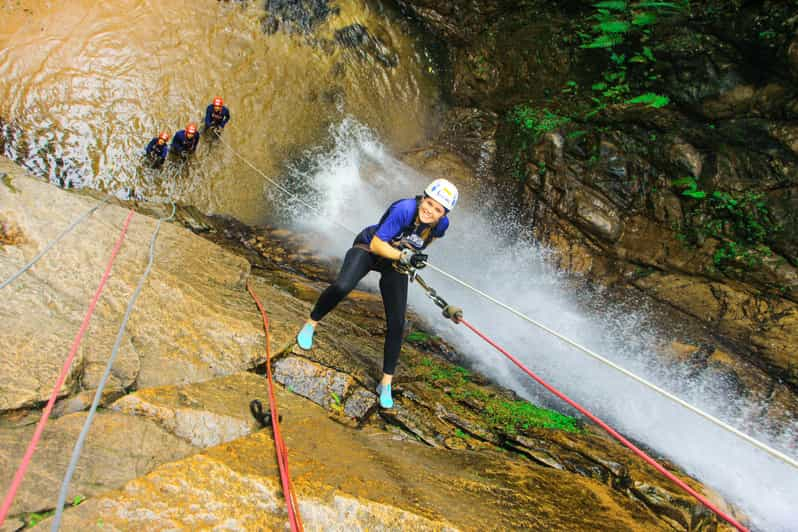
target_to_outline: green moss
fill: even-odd
[[[444,389],[451,398],[457,401],[476,401],[485,406],[475,413],[481,416],[485,424],[508,435],[513,435],[531,428],[542,428],[562,430],[570,432],[582,432],[576,419],[545,408],[539,407],[522,400],[510,400],[488,393],[483,389],[471,382],[472,374],[464,368],[436,361],[426,356],[420,363],[424,369],[421,373],[423,378],[434,387]]]
[[[513,435],[524,430],[537,427],[562,430],[575,433],[580,432],[577,420],[571,417],[543,408],[533,405],[525,401],[492,400],[488,402],[485,409],[486,415],[491,424],[503,430],[506,434]]]

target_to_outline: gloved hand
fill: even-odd
[[[429,255],[407,248],[401,250],[401,254],[399,260],[400,264],[418,269],[421,269],[425,267]]]

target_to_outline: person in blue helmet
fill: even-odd
[[[199,135],[196,124],[192,122],[187,124],[186,128],[177,132],[174,136],[170,148],[170,152],[185,158],[195,152],[198,145]]]
[[[379,284],[386,315],[387,329],[384,346],[383,375],[377,390],[381,408],[393,408],[391,385],[400,353],[407,305],[408,285],[408,269],[424,268],[428,256],[422,252],[434,239],[443,237],[449,226],[448,215],[458,200],[458,190],[452,183],[444,179],[435,179],[425,190],[423,195],[399,200],[390,205],[377,224],[366,227],[360,232],[347,252],[337,279],[320,296],[311,312],[310,317],[297,335],[297,342],[300,348],[307,350],[312,348],[314,332],[318,322],[352,291],[360,280],[371,271],[379,272],[381,276]]]
[[[146,147],[145,153],[148,161],[153,168],[158,168],[162,166],[167,156],[169,149],[168,143],[169,139],[169,133],[163,130],[158,136],[153,138]]]
[[[205,122],[205,129],[218,135],[220,135],[223,129],[230,120],[230,114],[229,109],[225,106],[222,97],[216,96],[213,100],[212,104],[208,105],[206,109]]]

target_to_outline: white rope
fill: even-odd
[[[519,311],[502,302],[451,274],[427,262],[428,267],[491,302],[503,308],[597,360],[680,405],[725,430],[733,434],[773,456],[798,469],[798,461],[746,434],[717,418],[707,413],[643,378],[616,364],[604,357],[527,316]],[[218,138],[241,160],[282,191],[305,205],[316,212],[322,214],[319,208],[308,203],[298,197],[270,178],[237,152],[220,137]],[[353,234],[358,233],[333,219],[333,222]]]
[[[793,466],[798,468],[798,461],[742,432],[710,414],[705,412],[645,379],[618,365],[611,361],[526,315],[494,298],[484,292],[431,264],[427,262],[427,266],[464,287],[472,291],[491,302],[505,309],[524,320],[530,323],[606,365],[618,371],[669,399],[675,402],[757,447]]]
[[[95,205],[84,213],[71,224],[54,239],[47,244],[34,258],[6,280],[0,283],[0,289],[4,288],[10,284],[32,267],[58,242],[98,209],[106,204],[111,199],[111,195],[101,202]]]

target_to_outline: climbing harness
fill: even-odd
[[[262,404],[257,400],[253,400],[250,404],[250,410],[252,414],[262,425],[271,424],[283,492],[292,532],[303,532],[303,527],[299,511],[299,507],[290,474],[288,462],[288,451],[282,436],[280,428],[281,417],[278,412],[277,403],[274,388],[271,364],[270,334],[268,317],[259,299],[250,284],[248,278],[246,286],[248,291],[254,300],[261,315],[265,335],[266,367],[270,410],[268,414],[264,413]]]
[[[443,310],[443,315],[456,323],[461,323],[505,356],[529,376],[549,391],[584,415],[654,468],[677,486],[697,500],[721,518],[742,532],[749,530],[732,517],[721,510],[715,505],[665,468],[639,448],[581,405],[548,383],[530,370],[515,357],[505,350],[466,320],[461,309],[451,306],[416,274],[415,279],[434,303]]]
[[[124,240],[131,220],[134,214],[132,208],[128,213],[119,236],[113,249],[108,263],[99,285],[90,303],[81,325],[76,335],[71,348],[62,368],[52,392],[21,462],[15,474],[10,487],[0,507],[0,526],[5,521],[14,498],[29,465],[59,392],[65,381],[73,361],[90,321],[102,292],[110,275],[112,267]]]

